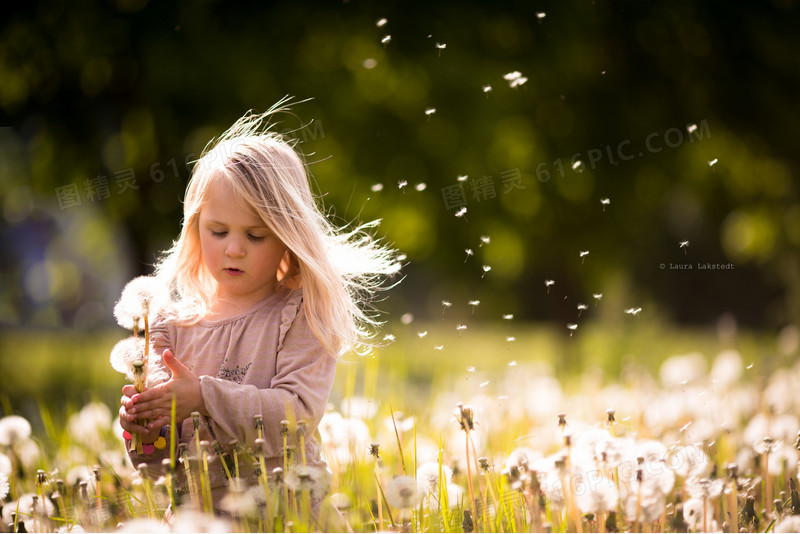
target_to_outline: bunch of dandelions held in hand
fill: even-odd
[[[114,308],[114,316],[120,326],[133,331],[133,336],[119,341],[111,351],[110,360],[112,367],[132,381],[137,391],[141,392],[150,387],[166,381],[170,378],[169,372],[163,363],[160,354],[156,354],[152,348],[150,336],[150,325],[153,318],[165,315],[171,304],[169,288],[159,279],[153,276],[140,276],[130,281],[124,288],[119,299]],[[130,448],[140,454],[143,452],[140,434],[134,434]]]

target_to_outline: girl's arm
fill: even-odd
[[[302,303],[299,308],[286,333],[276,355],[276,373],[267,388],[259,388],[253,385],[242,385],[227,380],[206,376],[199,378],[210,430],[222,445],[234,439],[248,446],[253,446],[257,435],[254,425],[254,416],[261,415],[264,423],[265,456],[271,457],[282,456],[281,421],[287,419],[304,420],[310,433],[316,428],[324,413],[335,375],[336,359],[326,352],[311,330],[305,315]]]

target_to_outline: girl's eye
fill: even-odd
[[[211,234],[215,237],[220,238],[224,237],[228,234],[227,233],[226,231],[217,231],[211,230]]]
[[[251,241],[255,242],[259,242],[263,241],[266,237],[264,236],[256,236],[249,234],[248,233],[248,237]]]

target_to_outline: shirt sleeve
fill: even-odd
[[[276,355],[276,373],[268,387],[259,388],[254,385],[244,385],[211,376],[201,376],[201,390],[209,417],[207,421],[209,428],[221,445],[234,439],[251,447],[258,436],[254,425],[254,416],[261,415],[263,420],[263,437],[265,441],[265,455],[270,458],[282,455],[283,442],[280,433],[281,421],[289,418],[288,414],[292,413],[295,420],[305,420],[309,437],[322,418],[335,376],[336,359],[326,351],[311,330],[301,301],[292,317],[283,317],[281,331],[288,324]]]

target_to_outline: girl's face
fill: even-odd
[[[266,226],[253,209],[236,197],[232,189],[215,180],[209,185],[205,204],[201,210],[198,223],[204,265],[219,284],[211,312],[218,314],[228,312],[243,311],[270,295],[275,289],[278,282],[277,272],[287,248]]]

